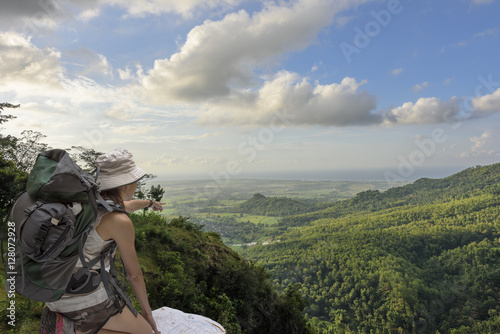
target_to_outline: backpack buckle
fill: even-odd
[[[25,209],[24,212],[27,216],[31,215],[32,211],[33,212],[44,204],[43,202],[37,201],[36,203],[31,206]]]

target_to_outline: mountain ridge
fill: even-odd
[[[296,227],[305,225],[317,219],[332,217],[337,218],[343,215],[361,211],[372,212],[393,207],[403,206],[407,204],[427,204],[441,197],[442,201],[471,196],[474,191],[479,191],[484,189],[495,194],[500,194],[500,163],[490,165],[470,167],[462,171],[441,179],[421,178],[410,184],[398,187],[394,187],[382,192],[375,190],[369,190],[358,193],[355,197],[335,202],[325,209],[320,210],[297,215],[293,215],[282,218],[279,225],[284,226]]]

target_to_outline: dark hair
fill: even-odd
[[[121,205],[119,206],[125,207],[124,202],[120,194],[119,188],[114,188],[112,189],[104,190],[100,192],[101,195],[104,199],[111,200],[116,204]]]

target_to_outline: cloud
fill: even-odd
[[[443,101],[438,98],[433,97],[431,98],[420,98],[416,103],[408,102],[399,107],[394,108],[385,114],[386,124],[438,124],[446,122],[458,121],[460,119],[461,105],[462,99],[455,97],[452,98],[448,101]]]
[[[65,20],[75,18],[70,8],[75,5],[79,7],[83,6],[87,8],[91,8],[97,4],[97,0],[90,0],[86,1],[76,0],[41,0],[37,1],[21,0],[2,0],[2,8],[0,12],[0,28],[9,29],[17,29],[29,35],[35,35],[48,29],[52,30],[58,27],[58,24]]]
[[[403,69],[401,68],[396,68],[398,69],[393,69],[392,72],[393,75],[396,76],[402,73]]]
[[[61,53],[56,50],[50,48],[40,49],[33,45],[30,38],[16,32],[10,31],[8,32],[0,32],[0,71],[0,88],[5,88],[12,87],[16,84],[23,89],[42,91],[46,89],[62,88],[61,81],[65,70],[60,66]]]
[[[125,8],[130,16],[143,17],[149,15],[158,15],[164,13],[176,13],[186,17],[191,17],[197,9],[204,9],[217,10],[222,13],[227,11],[238,4],[241,0],[185,0],[181,1],[177,0],[104,0],[100,3],[106,4],[117,5]]]
[[[76,18],[85,22],[99,16],[102,9],[107,6],[115,6],[123,8],[127,13],[128,16],[139,17],[144,17],[148,15],[159,15],[167,13],[174,13],[186,18],[190,17],[199,10],[208,9],[222,14],[230,10],[242,0],[185,0],[181,1],[177,0],[41,0],[37,1],[23,0],[2,0],[2,7],[0,13],[0,28],[4,28],[9,29],[13,28],[20,29],[25,33],[32,35],[44,30],[57,28],[59,24],[65,20],[71,20]]]
[[[473,38],[479,38],[487,36],[494,35],[498,34],[500,31],[500,27],[495,27],[497,28],[493,28],[487,29],[481,32],[477,33],[473,35]]]
[[[418,92],[421,91],[427,87],[428,87],[428,82],[426,81],[421,84],[417,84],[412,87],[412,89],[414,92]]]
[[[488,130],[485,130],[480,137],[475,136],[470,139],[470,141],[475,144],[467,151],[462,153],[461,156],[462,158],[484,156],[496,156],[500,155],[500,151],[498,149],[495,144],[499,141],[498,135],[494,135],[492,131]]]
[[[446,78],[443,82],[443,84],[447,86],[451,84],[455,79],[455,77],[449,77],[451,78]]]
[[[121,80],[129,80],[133,78],[131,71],[132,70],[128,67],[124,68],[126,69],[118,69],[118,73]]]
[[[99,103],[107,105],[124,100],[124,96],[130,96],[131,92],[128,87],[117,87],[102,85],[80,73],[69,74],[67,69],[61,63],[61,54],[58,50],[51,48],[40,49],[33,44],[31,38],[19,33],[11,32],[0,32],[0,87],[0,93],[8,93],[13,96],[11,101],[23,101],[22,105],[31,102],[38,102],[38,111],[45,111],[58,112],[63,105],[72,107],[63,108],[65,112],[69,110],[74,114],[79,113],[79,106],[93,104],[92,110],[97,110]],[[91,53],[90,62],[84,63],[83,72],[88,71],[87,66],[94,73],[104,74],[109,77],[111,69],[105,57]]]
[[[149,125],[142,125],[132,124],[134,125],[129,125],[117,126],[113,127],[111,133],[116,134],[123,134],[127,136],[134,135],[142,135],[150,133],[156,129],[156,127]]]
[[[148,97],[159,103],[189,102],[204,101],[209,98],[228,96],[239,90],[245,90],[259,84],[254,75],[259,66],[273,64],[286,53],[302,49],[309,45],[321,29],[331,22],[335,13],[345,7],[353,5],[351,2],[343,1],[333,3],[321,0],[297,1],[292,5],[277,6],[271,3],[261,11],[251,16],[244,10],[226,15],[221,21],[207,20],[189,32],[185,43],[178,52],[169,58],[155,61],[154,67],[140,80]]]
[[[164,154],[147,162],[143,164],[145,167],[164,166],[206,166],[219,165],[227,162],[227,158],[210,155],[200,155],[192,156],[188,155],[182,156],[175,156],[168,154]]]
[[[493,0],[472,0],[472,4],[476,5],[489,4],[493,3],[495,1]]]
[[[471,104],[474,110],[473,117],[477,118],[478,117],[485,117],[490,115],[496,113],[500,112],[500,87],[496,91],[489,95],[479,96],[472,99]]]
[[[250,16],[245,10],[229,14],[219,21],[208,20],[191,30],[180,50],[169,58],[155,61],[154,67],[145,74],[139,71],[138,76],[144,99],[162,105],[171,105],[177,103],[201,103],[203,107],[198,119],[199,124],[219,126],[224,125],[238,125],[259,126],[268,124],[274,114],[286,108],[294,117],[290,124],[337,126],[378,124],[381,118],[371,113],[376,107],[375,98],[367,93],[356,91],[361,84],[350,78],[346,78],[339,84],[335,83],[327,85],[311,84],[307,79],[284,70],[271,74],[262,75],[257,72],[265,66],[276,65],[282,55],[307,47],[322,28],[330,23],[337,12],[356,4],[346,1],[332,2],[320,0],[309,0],[280,6],[270,3],[261,11]]]
[[[379,124],[382,120],[381,116],[373,113],[376,108],[376,98],[368,93],[358,91],[359,87],[366,82],[359,82],[351,78],[345,78],[338,84],[323,85],[317,84],[313,86],[306,78],[300,79],[297,74],[284,71],[265,83],[258,91],[238,92],[226,98],[205,104],[206,110],[199,116],[198,121],[199,125],[223,126],[228,125],[259,126],[308,126],[312,125],[327,126],[350,126]]]
[[[111,65],[107,59],[104,55],[95,53],[91,50],[84,48],[80,48],[73,50],[69,51],[64,55],[73,61],[79,75],[90,76],[94,75],[107,76],[113,76],[113,69]]]

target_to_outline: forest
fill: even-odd
[[[477,166],[443,179],[421,179],[409,185],[390,189],[384,192],[372,191],[361,192],[351,199],[333,203],[331,207],[317,212],[282,218],[279,223],[285,232],[279,235],[280,242],[248,248],[241,254],[263,265],[270,272],[276,286],[283,288],[291,284],[299,284],[301,293],[309,301],[305,311],[317,333],[500,333],[500,231],[500,164],[487,166]]]

